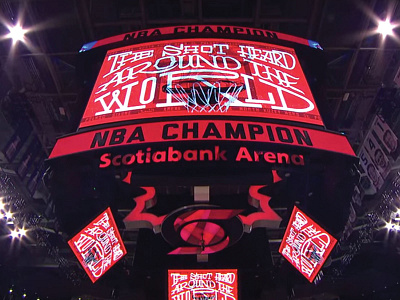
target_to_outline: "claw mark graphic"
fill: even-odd
[[[244,231],[249,234],[253,228],[263,227],[272,228],[279,228],[282,218],[269,206],[269,202],[271,197],[258,193],[260,189],[267,185],[261,185],[257,186],[251,186],[249,190],[249,204],[256,208],[260,208],[262,210],[259,212],[253,213],[247,216],[238,215],[244,225]],[[282,180],[277,173],[276,170],[273,170],[273,184]]]
[[[161,216],[157,216],[150,213],[146,213],[147,209],[152,207],[156,204],[155,189],[154,187],[142,187],[146,192],[146,194],[139,196],[134,198],[136,205],[134,209],[124,218],[124,222],[127,230],[131,229],[146,228],[153,229],[154,233],[159,233],[161,229],[161,224],[165,217],[165,215]]]

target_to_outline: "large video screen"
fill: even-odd
[[[321,118],[301,66],[294,50],[286,47],[251,41],[199,38],[162,41],[134,45],[108,51],[99,73],[79,128],[123,121],[165,117],[210,115],[215,116],[233,116],[278,119],[318,125],[323,125]]]
[[[207,299],[220,300],[238,300],[237,279],[237,269],[227,269],[219,270],[215,269],[211,270],[202,269],[200,270],[168,270],[168,300],[175,300],[179,299],[186,300],[203,300]]]

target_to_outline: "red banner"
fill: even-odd
[[[203,269],[201,270],[168,270],[168,300],[234,300],[238,300],[237,279],[237,270],[229,270],[225,269],[221,270],[216,269],[214,270],[209,270]]]
[[[172,142],[191,141],[224,141],[257,142],[297,146],[311,148],[339,153],[354,156],[354,153],[345,136],[340,134],[320,130],[269,123],[237,121],[209,120],[197,120],[195,121],[180,121],[145,123],[134,125],[121,126],[104,129],[78,133],[60,138],[57,142],[50,155],[50,159],[66,155],[75,154],[86,151],[119,146],[130,145],[137,145],[151,143],[168,142],[170,146]]]
[[[321,118],[301,66],[294,50],[290,48],[263,43],[239,40],[209,39],[182,39],[139,44],[112,50],[107,53],[80,124],[80,128],[114,122],[161,117],[192,116],[206,115],[217,116],[231,116],[269,118],[323,125]]]
[[[296,207],[294,207],[293,211],[283,238],[279,251],[297,270],[311,282],[313,281],[335,245],[337,240],[323,229],[315,222],[300,210]]]
[[[92,281],[93,283],[97,280],[127,253],[112,214],[110,208],[107,209],[69,241],[67,241],[84,269]]]

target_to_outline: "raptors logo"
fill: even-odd
[[[216,205],[204,204],[189,205],[177,209],[166,215],[158,216],[147,212],[148,209],[156,205],[155,190],[153,187],[143,187],[146,193],[135,198],[136,206],[126,217],[124,221],[127,230],[141,228],[150,228],[156,233],[161,233],[164,239],[176,249],[168,253],[172,255],[183,254],[211,254],[222,250],[236,243],[242,237],[243,233],[250,233],[252,229],[258,227],[277,228],[282,220],[269,205],[270,197],[260,193],[259,190],[266,186],[251,186],[249,190],[249,204],[258,210],[247,215],[242,215],[244,209],[233,209],[221,207]],[[275,183],[281,180],[274,170],[273,173],[273,182]],[[129,174],[123,181],[130,184],[131,174]]]
[[[217,252],[235,243],[241,238],[243,231],[243,225],[238,215],[243,210],[231,209],[223,209],[217,206],[209,205],[191,205],[179,209],[166,216],[163,222],[161,232],[164,238],[172,245],[178,247],[169,254],[208,254]]]

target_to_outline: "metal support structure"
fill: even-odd
[[[357,61],[358,56],[360,51],[360,49],[364,40],[365,36],[362,36],[357,44],[356,49],[353,53],[346,73],[344,77],[344,81],[343,88],[345,91],[348,87],[349,82]],[[362,24],[361,29],[362,27],[362,32],[365,34],[371,21],[371,18],[367,15],[365,15]],[[339,111],[340,110],[341,102],[337,102],[337,103],[334,110],[334,116],[333,114],[334,119],[336,119]],[[369,4],[369,8],[370,6],[372,11],[376,3],[376,0],[371,0]]]
[[[84,41],[86,42],[95,40],[95,37],[87,5],[87,1],[85,0],[75,0],[74,2],[75,10],[77,14],[83,38]]]
[[[147,26],[147,19],[146,12],[145,1],[143,0],[139,0],[140,9],[141,13],[141,28],[146,28]]]

